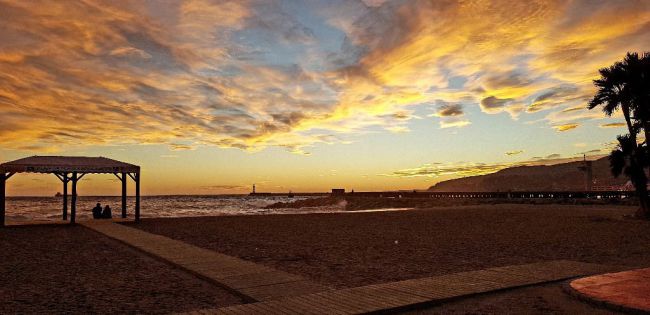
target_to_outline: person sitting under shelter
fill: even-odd
[[[101,213],[101,217],[105,219],[111,219],[112,217],[112,213],[111,209],[109,205],[106,205],[104,208],[103,212]]]
[[[94,219],[98,219],[102,218],[102,208],[100,203],[97,203],[95,207],[92,210],[92,214]]]

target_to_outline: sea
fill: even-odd
[[[184,217],[207,216],[252,215],[274,214],[342,212],[344,207],[339,205],[325,207],[303,208],[264,209],[265,206],[279,202],[289,202],[314,197],[312,196],[296,196],[292,198],[285,196],[273,196],[224,195],[220,196],[141,196],[141,217]],[[6,201],[6,218],[7,222],[36,221],[53,221],[62,220],[62,197],[8,197]],[[98,203],[110,206],[114,217],[121,216],[121,196],[104,197],[78,196],[76,217],[78,221],[92,218],[91,209]],[[127,217],[133,217],[135,198],[130,196],[127,200]]]

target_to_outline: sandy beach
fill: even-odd
[[[650,265],[650,255],[648,251],[650,222],[622,218],[634,211],[634,207],[602,206],[529,205],[485,205],[481,206],[451,207],[395,212],[220,217],[146,220],[138,227],[150,232],[164,235],[203,247],[311,278],[321,283],[343,288],[480,269],[490,267],[562,259],[614,265],[625,269]],[[550,311],[564,313],[590,313],[598,310],[565,294],[558,283],[541,287],[534,287],[463,300],[416,312],[457,314],[468,313],[546,313]]]
[[[648,251],[650,222],[626,219],[621,216],[634,212],[634,208],[603,206],[572,206],[492,205],[391,212],[253,216],[164,219],[152,219],[133,226],[227,254],[306,276],[323,283],[340,287],[349,287],[507,265],[561,259],[635,267],[650,264],[650,255]]]
[[[632,206],[509,205],[447,207],[389,212],[379,212],[251,216],[232,216],[162,219],[148,219],[130,226],[303,276],[325,285],[344,288],[500,266],[563,259],[614,265],[624,269],[649,266],[650,223],[622,217],[635,211]],[[0,250],[9,254],[0,263],[0,313],[26,312],[31,313],[106,313],[125,312],[170,313],[240,304],[241,300],[220,288],[80,226],[33,226],[0,230]],[[406,313],[428,313],[456,314],[473,313],[610,313],[576,300],[563,292],[560,282],[472,297]]]
[[[90,314],[151,313],[164,314],[237,304],[241,303],[240,299],[213,285],[147,256],[80,226],[33,226],[0,229],[0,250],[3,254],[0,260],[0,313],[44,314],[63,313]]]

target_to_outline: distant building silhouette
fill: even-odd
[[[593,162],[591,161],[587,161],[586,159],[586,155],[583,155],[583,165],[577,168],[585,173],[585,185],[584,187],[585,191],[590,191],[592,190],[593,180]]]

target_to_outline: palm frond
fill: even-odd
[[[610,153],[609,158],[610,165],[611,171],[613,176],[617,178],[623,173],[623,170],[626,166],[626,160],[625,155],[621,150],[617,149],[615,149]]]

